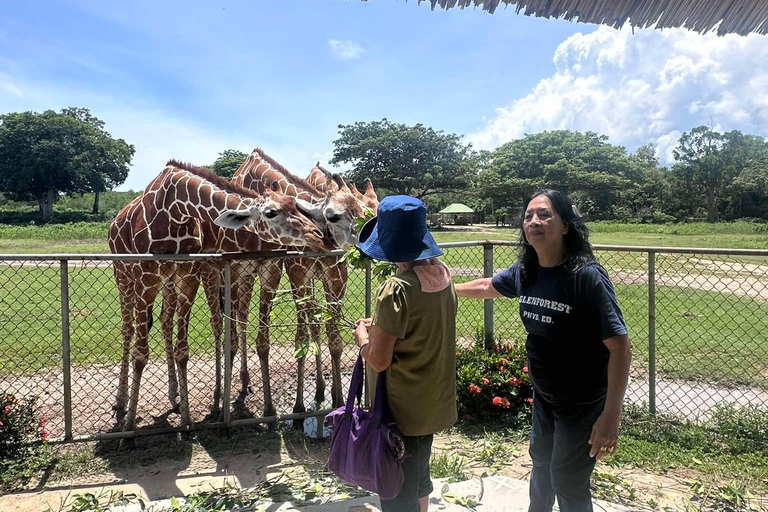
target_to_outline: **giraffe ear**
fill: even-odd
[[[221,227],[232,229],[238,229],[244,226],[250,220],[258,218],[260,214],[258,209],[255,205],[247,209],[233,210],[227,210],[214,220],[214,224]]]

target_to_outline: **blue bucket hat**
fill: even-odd
[[[427,227],[426,220],[426,206],[422,201],[416,198],[404,195],[385,197],[378,206],[377,217],[370,220],[363,226],[359,235],[359,249],[366,255],[377,260],[392,262],[408,262],[428,259],[442,255],[443,251],[438,247]]]

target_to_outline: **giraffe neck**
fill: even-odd
[[[224,189],[209,181],[188,171],[169,167],[167,177],[162,186],[157,192],[158,197],[162,193],[162,207],[157,213],[167,212],[171,221],[178,223],[185,223],[191,218],[213,223],[220,215],[229,210],[244,210],[251,207],[260,205],[266,199],[262,197],[245,197],[235,192]],[[155,205],[159,204],[156,198]]]
[[[307,182],[303,183],[284,168],[276,169],[264,155],[257,149],[252,152],[243,164],[238,168],[233,177],[233,182],[246,188],[263,192],[268,186],[275,184],[281,193],[311,202],[323,198],[318,190],[312,190],[312,184]]]

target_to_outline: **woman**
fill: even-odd
[[[381,500],[382,512],[426,512],[430,493],[433,489],[429,472],[429,463],[433,434],[454,424],[457,419],[455,384],[456,372],[455,354],[456,350],[455,323],[457,299],[448,268],[436,258],[443,254],[435,242],[426,225],[426,207],[420,200],[407,196],[390,196],[381,201],[376,217],[363,226],[359,238],[361,251],[374,259],[391,262],[397,266],[397,273],[381,284],[376,293],[373,319],[359,319],[355,332],[355,339],[369,368],[378,372],[387,371],[386,390],[390,414],[404,436],[406,456],[403,462],[404,484],[398,496],[391,500]],[[375,385],[375,374],[368,383]]]
[[[533,422],[529,449],[533,464],[530,480],[530,512],[551,512],[555,497],[562,512],[591,511],[590,478],[596,461],[615,451],[622,404],[627,385],[632,345],[607,272],[595,260],[588,238],[588,230],[565,195],[556,190],[539,190],[525,204],[519,256],[516,263],[496,276],[455,285],[459,297],[489,299],[504,296],[518,299],[520,316],[528,334],[526,342],[529,373],[534,389]]]

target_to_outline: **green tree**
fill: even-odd
[[[133,152],[133,147],[120,140],[112,139],[103,129],[103,124],[85,109],[67,109],[64,114],[49,110],[42,113],[25,112],[0,115],[0,191],[13,200],[37,200],[42,218],[46,220],[52,215],[54,203],[61,193],[68,194],[102,191],[124,181]],[[73,112],[85,116],[83,121],[73,116]]]
[[[230,149],[220,152],[219,156],[213,164],[209,167],[217,174],[228,179],[232,179],[234,173],[237,169],[246,159],[248,155],[238,150]]]
[[[684,176],[689,180],[689,188],[695,193],[705,195],[708,222],[715,222],[719,220],[721,210],[733,210],[721,202],[728,197],[728,186],[753,162],[768,161],[768,146],[763,138],[751,135],[744,135],[738,130],[722,133],[718,132],[707,126],[699,126],[688,132],[683,133],[679,140],[678,146],[673,152],[674,157],[681,167],[679,175]]]
[[[381,121],[359,122],[349,125],[339,125],[339,136],[334,142],[332,164],[351,163],[354,167],[344,175],[353,181],[360,182],[369,177],[377,188],[387,189],[398,194],[405,194],[423,198],[432,194],[465,189],[475,174],[476,164],[471,146],[464,145],[457,134],[448,134],[420,124],[411,126],[393,123],[385,119]]]
[[[718,198],[724,176],[723,148],[726,143],[726,137],[707,126],[700,126],[682,134],[673,153],[674,159],[687,169],[692,184],[702,189],[705,195],[707,210],[707,222],[718,222]]]
[[[537,188],[544,187],[556,188],[568,193],[581,192],[574,197],[579,197],[584,204],[580,205],[583,212],[598,216],[610,215],[611,208],[616,199],[616,191],[628,188],[631,184],[632,170],[631,164],[624,147],[609,145],[607,136],[591,132],[584,133],[567,130],[558,130],[530,134],[501,146],[491,153],[488,165],[484,166],[478,175],[476,186],[480,195],[493,198],[495,207],[519,206],[525,197]]]
[[[61,114],[71,117],[93,128],[93,132],[89,137],[89,142],[86,149],[78,157],[82,173],[83,188],[95,195],[91,214],[99,214],[99,203],[101,194],[123,183],[127,178],[131,161],[135,153],[135,147],[127,143],[122,139],[113,139],[109,133],[104,130],[104,122],[91,114],[89,109],[71,107],[62,110]]]

